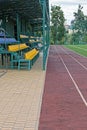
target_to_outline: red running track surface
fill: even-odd
[[[50,48],[47,66],[46,77],[45,81],[44,90],[43,94],[41,111],[38,130],[87,130],[87,67],[87,58],[81,56],[67,49],[62,46],[51,46]]]

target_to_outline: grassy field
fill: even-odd
[[[76,53],[80,53],[79,54],[87,57],[87,45],[65,45],[65,47],[70,49],[76,52]]]

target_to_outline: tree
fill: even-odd
[[[79,4],[77,12],[74,12],[74,15],[75,19],[71,22],[72,28],[74,31],[73,30],[74,34],[73,36],[75,37],[73,39],[77,42],[82,41],[83,40],[85,35],[87,35],[87,16],[85,16],[82,10],[84,8],[80,5]]]
[[[53,40],[54,44],[60,43],[58,44],[63,43],[65,31],[65,27],[64,24],[65,20],[64,16],[63,11],[62,11],[60,6],[51,6],[51,39]]]

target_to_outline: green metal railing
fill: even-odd
[[[49,12],[47,12],[47,9],[46,0],[40,0],[41,4],[42,4],[43,18],[43,70],[47,69],[46,68],[46,62],[48,53],[49,43],[49,28],[50,24],[49,19]]]

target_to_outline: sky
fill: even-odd
[[[83,7],[82,11],[83,11],[86,16],[87,14],[87,0],[49,0],[50,4],[50,8],[52,4],[53,5],[57,5],[60,6],[64,13],[64,16],[66,20],[66,24],[69,24],[70,26],[71,20],[73,20],[74,19],[73,12],[77,12],[78,8],[78,6],[80,3]]]

